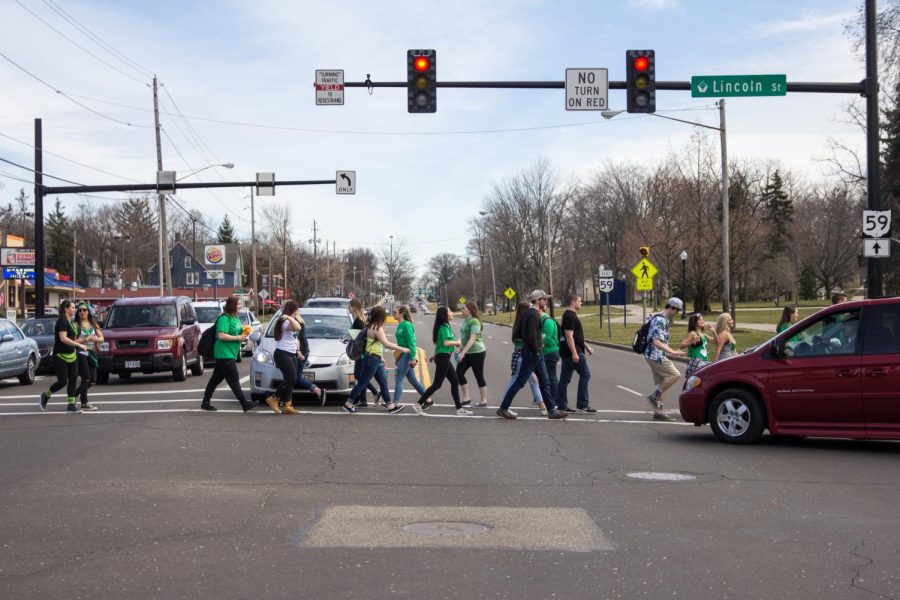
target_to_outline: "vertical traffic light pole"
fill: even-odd
[[[876,4],[875,0],[865,0],[866,67],[865,94],[867,106],[867,209],[872,210],[881,210],[880,185],[880,167],[879,120],[879,98],[877,60]],[[869,258],[867,265],[867,298],[880,298],[883,294],[882,278],[883,274],[883,263],[881,258]]]
[[[35,277],[34,281],[35,293],[35,317],[43,317],[45,305],[44,301],[45,285],[44,271],[45,257],[43,226],[43,199],[45,194],[43,182],[42,119],[36,118],[34,125],[34,149],[35,205],[34,215],[35,221]],[[22,280],[23,288],[22,298],[23,306],[23,316],[27,316],[25,305],[25,293],[24,280]]]

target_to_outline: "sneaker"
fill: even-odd
[[[346,403],[342,405],[342,410],[347,413],[350,414],[354,414],[358,412],[355,407],[351,405],[349,407]]]
[[[201,403],[200,409],[203,410],[211,412],[215,412],[218,410],[210,403]]]
[[[41,393],[40,398],[40,407],[42,411],[45,411],[50,398],[50,397],[46,391]]]
[[[503,418],[512,420],[517,419],[517,414],[510,410],[504,410],[498,408],[496,412],[497,415]]]
[[[473,406],[477,408],[484,408],[488,407],[488,402],[486,401],[481,401],[479,402],[474,404]]]
[[[657,397],[652,394],[646,397],[648,401],[653,408],[655,412],[661,410],[662,404]]]
[[[97,411],[98,409],[99,408],[89,402],[85,402],[87,403],[82,403],[81,406],[82,411]]]
[[[434,400],[428,400],[420,405],[422,412],[427,411],[432,408],[434,404]]]
[[[665,412],[660,411],[658,412],[654,412],[653,417],[653,421],[673,422],[676,420],[668,416]]]
[[[78,414],[82,412],[82,411],[81,407],[74,403],[68,403],[67,406],[67,413],[76,414]]]
[[[281,414],[282,410],[279,403],[277,398],[273,395],[270,395],[265,398],[266,403],[275,414]]]
[[[540,410],[540,414],[543,416],[548,416],[548,412],[546,408],[541,408]]]
[[[552,412],[547,415],[548,419],[566,419],[568,415],[568,412],[564,411],[557,410]]]
[[[327,392],[324,388],[320,388],[320,397],[321,405],[323,408],[326,404],[327,400]]]
[[[396,414],[402,412],[406,407],[405,405],[401,404],[394,404],[394,406],[390,408],[388,408],[388,412],[391,414]]]
[[[242,409],[244,413],[249,412],[256,404],[256,402],[252,400],[247,400],[249,401],[241,401],[240,404]]]
[[[582,408],[576,410],[581,413],[586,413],[590,414],[599,412],[597,410],[589,406],[585,408]]]
[[[456,413],[457,413],[458,416],[470,416],[474,414],[473,411],[469,410],[464,407],[457,409]]]
[[[465,399],[460,402],[460,404],[463,406],[467,406],[471,405],[471,399]]]
[[[565,408],[559,409],[558,408],[559,412],[564,412],[569,414],[573,414],[577,412],[577,410],[572,408],[567,407]]]
[[[426,414],[422,409],[418,403],[413,403],[413,405],[412,406],[414,410],[418,415],[423,416]]]

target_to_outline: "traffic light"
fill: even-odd
[[[436,113],[436,52],[432,49],[426,50],[408,50],[407,55],[408,90],[408,113]]]
[[[655,54],[655,50],[627,50],[626,55],[626,75],[627,113],[654,113],[656,109]]]
[[[641,246],[640,249],[640,253],[642,257],[646,257],[649,256],[650,252],[650,247],[648,246]]]

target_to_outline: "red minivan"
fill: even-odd
[[[756,442],[766,429],[775,434],[787,435],[876,439],[900,439],[900,297],[879,299],[848,302],[828,307],[796,324],[767,342],[740,355],[705,367],[689,378],[679,399],[681,416],[698,426],[708,422],[719,441],[743,444]]]

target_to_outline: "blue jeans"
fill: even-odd
[[[579,376],[579,380],[577,392],[577,409],[589,408],[589,388],[590,372],[585,353],[580,351],[578,354],[579,360],[577,364],[570,358],[563,358],[561,368],[559,381],[558,392],[556,397],[558,405],[562,409],[568,408],[567,399],[567,387],[572,377],[573,372],[577,372]]]
[[[500,410],[508,410],[516,393],[524,387],[533,372],[537,374],[542,398],[548,411],[552,412],[557,408],[550,393],[548,375],[542,354],[523,348],[521,352],[522,360],[518,375],[507,391],[500,406]]]
[[[421,397],[425,392],[425,389],[416,377],[414,369],[410,367],[411,358],[410,354],[402,353],[396,364],[394,396],[394,403],[400,402],[403,389],[403,380],[407,379]]]
[[[558,391],[558,385],[557,368],[560,358],[559,351],[553,351],[555,352],[545,353],[543,357],[548,372],[550,392],[556,402]]]
[[[357,362],[361,363],[360,370],[360,376],[350,394],[349,401],[351,404],[363,394],[367,385],[374,378],[380,387],[380,394],[383,400],[386,404],[390,404],[392,401],[387,391],[388,387],[382,356],[367,353]]]
[[[535,376],[529,376],[528,381],[533,398],[535,404],[539,404],[542,400],[540,387]],[[515,381],[521,369],[522,360],[521,355],[516,359],[515,369],[512,373],[504,391],[504,397]]]

